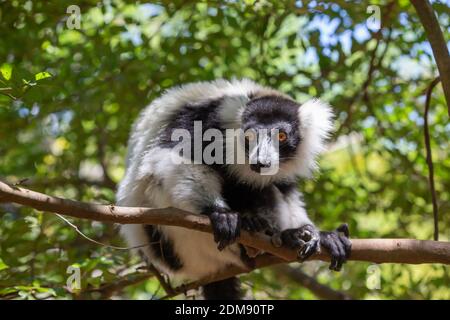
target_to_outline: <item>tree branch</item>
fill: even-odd
[[[94,204],[59,198],[0,182],[0,202],[13,202],[44,211],[56,213],[78,218],[123,224],[148,224],[177,226],[210,233],[212,229],[208,217],[191,213],[177,208],[161,208],[157,209]],[[351,260],[366,261],[377,263],[389,262],[398,263],[441,263],[450,264],[450,243],[442,242],[401,239],[353,239],[353,243]],[[243,230],[239,243],[267,252],[287,261],[296,261],[297,256],[295,251],[285,248],[275,247],[271,242],[269,237],[261,234],[251,235]],[[315,254],[313,259],[328,261],[329,257],[324,253]]]
[[[439,72],[443,89],[447,104],[449,117],[450,115],[450,55],[441,29],[431,4],[426,0],[410,0],[414,7],[425,30],[425,32],[430,43]]]
[[[433,88],[439,83],[440,79],[439,77],[431,82],[427,89],[424,116],[424,138],[426,149],[426,160],[428,168],[429,182],[431,197],[432,201],[434,224],[434,240],[439,240],[439,235],[438,216],[439,218],[438,209],[437,196],[436,194],[434,178],[434,170],[432,156],[430,136],[429,130],[428,115],[431,100],[432,92]]]
[[[156,275],[152,272],[148,272],[148,273],[128,275],[116,281],[109,283],[107,283],[98,288],[90,288],[86,290],[81,292],[77,299],[85,299],[87,295],[97,291],[101,295],[101,299],[108,299],[117,292],[118,292],[129,286],[136,285],[145,281]]]
[[[301,270],[287,265],[281,265],[274,268],[278,276],[285,277],[298,283],[302,286],[308,289],[319,298],[329,300],[352,300],[353,298],[349,295],[343,292],[338,291],[331,288],[318,282],[315,278],[310,276]]]
[[[355,104],[357,104],[361,98],[368,99],[368,91],[373,79],[374,73],[380,68],[391,40],[392,28],[388,27],[391,23],[391,15],[395,12],[396,0],[388,2],[383,9],[383,16],[382,27],[373,34],[373,38],[377,40],[374,48],[370,53],[370,57],[369,66],[366,79],[358,90],[354,94],[354,95],[348,98],[343,105],[348,105],[348,111],[346,117],[334,134],[335,139],[340,136],[341,132],[346,128],[349,129],[351,125],[353,116],[353,111]],[[383,40],[385,43],[385,48],[380,56],[377,55],[379,46]],[[383,31],[386,27],[388,30],[387,40],[383,38]]]
[[[73,217],[105,222],[124,224],[145,224],[177,226],[210,233],[212,229],[208,217],[195,214],[176,208],[166,208],[156,209],[94,204],[75,201],[51,196],[15,186],[11,186],[0,181],[0,202],[12,202],[48,212],[57,213]],[[408,263],[412,264],[431,263],[450,264],[450,242],[444,242],[408,239],[352,239],[352,254],[349,260],[358,261],[364,261],[376,263]],[[254,258],[254,269],[276,264],[297,261],[297,252],[283,247],[275,247],[268,236],[257,234],[252,235],[247,232],[242,231],[239,243],[268,253]],[[224,279],[243,273],[247,273],[253,270],[236,267],[227,267],[223,272],[171,290],[170,297],[191,289],[195,289],[207,283]],[[329,261],[329,256],[323,251],[312,256],[309,260],[318,260]]]

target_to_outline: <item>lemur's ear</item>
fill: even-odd
[[[298,112],[300,127],[300,133],[302,140],[299,150],[299,157],[301,157],[303,161],[300,170],[300,174],[304,176],[309,176],[313,170],[317,169],[316,160],[317,155],[318,155],[325,150],[326,141],[330,136],[333,131],[333,119],[334,115],[332,109],[328,104],[317,99],[312,99],[301,105]]]
[[[244,112],[247,102],[250,100],[247,95],[240,94],[242,95],[237,95],[227,96],[223,98],[222,103],[222,107],[220,111],[220,116],[222,123],[228,128],[232,128],[237,129],[241,127],[242,112]]]

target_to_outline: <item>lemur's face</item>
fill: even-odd
[[[299,105],[291,100],[277,96],[266,96],[250,100],[247,104],[242,116],[242,128],[245,132],[246,150],[251,170],[260,173],[270,174],[271,170],[276,170],[284,164],[295,160],[296,153],[301,140],[301,135],[299,131]]]

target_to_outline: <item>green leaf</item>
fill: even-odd
[[[12,65],[7,63],[4,63],[0,68],[0,72],[6,81],[11,79],[12,71]]]
[[[52,75],[48,72],[43,71],[45,72],[40,72],[35,75],[35,79],[36,81],[52,77]]]
[[[5,263],[4,262],[0,257],[0,271],[6,269],[10,267]]]

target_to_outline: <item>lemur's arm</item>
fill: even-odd
[[[349,232],[348,227],[345,223],[339,227],[334,231],[329,232],[325,231],[319,231],[310,220],[304,207],[301,194],[294,184],[287,190],[283,190],[283,194],[277,193],[283,200],[277,202],[285,204],[280,209],[277,216],[264,216],[265,221],[258,221],[257,225],[275,226],[275,230],[271,230],[267,227],[252,231],[267,231],[268,229],[281,244],[298,251],[298,256],[301,261],[305,260],[313,254],[320,251],[321,245],[330,253],[331,259],[330,269],[338,271],[342,268],[343,263],[348,259],[351,249],[351,243],[349,239]],[[246,221],[243,228],[248,229]]]
[[[220,176],[212,169],[205,165],[191,164],[178,165],[174,164],[165,164],[171,168],[164,170],[161,181],[163,189],[170,195],[173,206],[199,214],[205,214],[210,218],[214,234],[214,239],[218,244],[218,249],[221,250],[235,241],[240,236],[240,215],[236,212],[231,211],[221,194],[222,190],[222,182]]]
[[[282,229],[281,238],[283,244],[294,249],[298,250],[299,259],[303,261],[316,252],[320,251],[321,245],[328,251],[331,256],[330,270],[339,271],[349,256],[351,248],[351,243],[348,238],[350,233],[346,224],[342,225],[335,230],[330,232],[324,231],[319,231],[314,225],[308,217],[301,198],[301,194],[296,189],[286,195],[286,202],[288,203],[289,211],[294,214],[294,223],[291,228]]]

